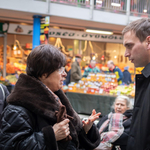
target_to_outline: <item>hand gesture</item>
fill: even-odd
[[[91,115],[86,121],[82,121],[84,130],[85,130],[86,134],[87,134],[89,130],[90,130],[92,126],[94,121],[100,117],[98,116],[102,113],[97,113],[97,115],[95,110],[94,108]]]
[[[64,120],[59,123],[54,124],[53,128],[56,140],[57,141],[64,139],[70,134],[69,125],[69,119],[66,119]]]

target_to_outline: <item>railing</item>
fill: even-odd
[[[117,13],[121,13],[126,14],[127,12],[127,1],[129,0],[93,0],[93,5],[95,10],[107,11]],[[150,0],[130,0],[130,15],[142,17],[150,17]],[[67,5],[71,5],[79,7],[90,8],[91,4],[90,0],[34,0],[37,1],[41,1],[46,2],[51,1],[53,3],[59,3]]]
[[[134,16],[146,17],[150,17],[150,0],[137,0],[135,1],[131,0],[130,7],[130,14]]]
[[[125,1],[124,3],[122,0],[95,0],[94,3],[95,9],[100,10],[106,11],[110,11],[116,13],[126,13],[126,0]]]
[[[93,0],[94,9],[99,10],[105,11],[109,11],[117,13],[125,13],[126,11],[126,2],[128,0],[125,0],[125,2],[121,1],[123,0]],[[80,7],[90,8],[90,0],[51,0],[51,2],[58,3],[66,4],[70,5],[74,5]]]

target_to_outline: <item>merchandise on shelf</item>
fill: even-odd
[[[120,95],[121,94],[130,96],[134,97],[135,95],[135,86],[131,84],[132,85],[126,86],[128,85],[121,85],[116,87],[115,89],[111,90],[110,90],[109,94],[114,95]]]
[[[114,96],[122,94],[127,95],[133,97],[134,97],[135,93],[133,92],[135,91],[134,88],[136,86],[132,85],[128,85],[130,86],[124,85],[118,85],[117,81],[116,76],[115,74],[109,74],[99,73],[97,74],[88,74],[90,75],[86,78],[82,78],[78,83],[70,82],[72,83],[68,84],[68,89],[66,88],[68,91],[72,92],[83,93],[94,94],[98,94],[102,95],[104,94],[109,95],[114,95]]]
[[[18,75],[16,74],[14,75],[8,75],[6,76],[6,80],[10,81],[8,82],[11,83],[13,85],[15,85],[18,79]]]

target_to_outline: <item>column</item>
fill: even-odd
[[[33,32],[32,45],[32,49],[36,48],[35,47],[40,45],[40,25],[41,21],[40,21],[42,16],[36,15],[34,15],[33,18]]]

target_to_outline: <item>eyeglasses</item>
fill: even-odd
[[[58,69],[59,74],[61,74],[65,71],[65,67],[62,67]]]

